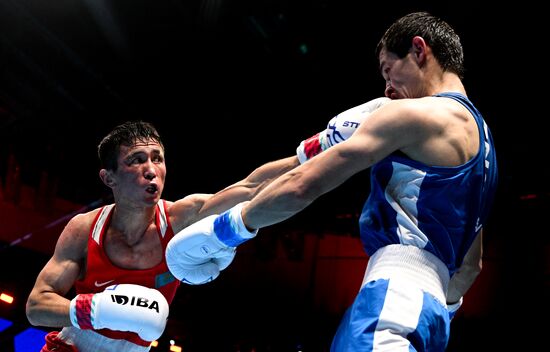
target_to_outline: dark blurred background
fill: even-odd
[[[550,290],[550,242],[544,218],[549,208],[550,187],[545,128],[546,109],[537,108],[544,92],[545,57],[539,52],[545,36],[541,11],[528,2],[491,6],[478,1],[455,2],[429,1],[370,2],[353,0],[173,0],[151,1],[59,0],[51,3],[37,0],[0,0],[0,292],[16,297],[11,305],[0,300],[0,317],[10,322],[3,330],[0,318],[0,351],[23,350],[13,341],[30,327],[24,315],[24,303],[38,273],[52,253],[56,239],[70,216],[110,202],[108,190],[99,180],[96,147],[102,137],[117,124],[130,118],[152,121],[163,135],[167,155],[168,175],[164,198],[174,200],[195,192],[212,193],[240,179],[264,162],[293,154],[299,142],[322,129],[333,115],[383,94],[384,85],[373,50],[385,29],[397,18],[411,11],[427,10],[449,22],[460,35],[465,52],[466,90],[492,129],[499,161],[500,189],[485,235],[484,271],[465,298],[465,304],[453,322],[449,351],[490,351],[504,347],[538,345],[546,324],[535,324],[533,319],[544,319]],[[186,351],[327,351],[339,319],[359,288],[367,258],[358,240],[357,215],[368,192],[368,173],[364,171],[293,218],[263,231],[260,237],[242,246],[234,263],[215,282],[199,287],[182,286],[172,307],[168,327],[156,350],[165,351],[171,338]]]

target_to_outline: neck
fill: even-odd
[[[466,96],[466,92],[463,84],[459,77],[456,74],[448,72],[442,72],[438,74],[436,79],[432,80],[433,83],[428,88],[428,95],[432,95],[444,92],[457,92],[461,93]]]
[[[129,244],[138,242],[142,238],[146,231],[155,219],[156,206],[143,208],[137,208],[127,207],[116,204],[114,210],[110,226],[123,236]]]

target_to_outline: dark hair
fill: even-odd
[[[154,141],[160,144],[163,149],[164,149],[160,136],[155,127],[150,123],[142,121],[128,121],[117,126],[106,136],[102,140],[98,146],[98,154],[101,168],[116,171],[117,169],[117,162],[120,146],[132,146],[139,142]]]
[[[422,37],[431,48],[434,56],[445,72],[448,71],[455,73],[462,79],[464,74],[464,60],[463,49],[459,37],[450,25],[441,19],[432,15],[427,12],[414,12],[400,18],[390,26],[380,40],[376,48],[376,55],[379,56],[380,52],[383,48],[395,54],[400,58],[405,57],[409,51],[412,45],[412,38],[416,36]]]

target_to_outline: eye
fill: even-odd
[[[389,82],[390,80],[389,76],[390,68],[389,66],[385,66],[382,71],[382,76],[386,82]]]
[[[136,154],[129,157],[126,162],[129,165],[138,165],[144,162],[145,160],[145,159],[142,155],[138,154]]]
[[[164,160],[162,156],[161,155],[157,155],[152,157],[152,161],[156,163],[162,163]]]

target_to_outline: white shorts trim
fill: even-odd
[[[441,260],[431,253],[415,246],[394,244],[386,246],[379,249],[370,257],[363,280],[362,287],[367,283],[379,279],[389,279],[394,278],[406,280],[425,291],[431,294],[445,306],[446,296],[449,280],[449,272],[447,267]]]

